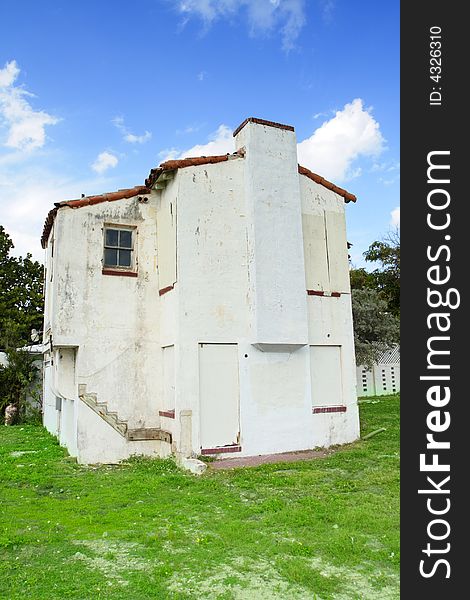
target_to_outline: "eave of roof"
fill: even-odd
[[[232,154],[197,157],[165,161],[156,168],[151,170],[149,175],[145,181],[145,185],[116,191],[99,195],[89,196],[79,199],[60,202],[55,204],[55,208],[51,209],[46,218],[41,239],[42,248],[46,247],[48,238],[54,222],[58,209],[64,207],[77,208],[129,198],[150,193],[152,188],[162,173],[192,166],[198,166],[208,164],[214,164],[246,156],[243,148]],[[346,202],[356,202],[356,196],[339,187],[317,174],[298,164],[298,172],[321,185],[343,197]],[[251,121],[253,119],[249,119],[241,125]],[[256,123],[262,121],[258,119]]]
[[[133,197],[150,193],[150,189],[145,186],[136,186],[132,188],[122,189],[115,192],[107,193],[99,195],[89,196],[74,200],[63,201],[55,204],[55,208],[51,209],[46,218],[41,239],[41,244],[43,248],[45,248],[58,210],[63,207],[78,208],[92,205],[104,202],[110,202]]]
[[[298,172],[319,184],[334,192],[343,197],[346,203],[351,201],[355,203],[357,199],[355,195],[351,194],[351,193],[327,180],[321,176],[298,164]]]
[[[165,161],[156,168],[151,170],[148,177],[145,181],[145,185],[150,188],[154,185],[162,173],[166,171],[171,171],[191,166],[198,166],[208,164],[213,164],[227,161],[232,159],[244,157],[245,153],[244,150],[240,150],[232,154],[219,155],[195,157]]]

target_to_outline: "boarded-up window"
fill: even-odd
[[[239,431],[239,386],[238,363],[238,350],[236,344],[199,344],[199,353],[200,399],[200,421],[201,443],[202,448],[213,448],[237,443]]]
[[[322,406],[343,405],[342,385],[341,362],[341,346],[310,346],[311,387],[312,391],[312,406]]]
[[[319,214],[302,214],[306,279],[306,288],[310,290],[315,290],[322,291],[329,290],[329,282],[326,237],[324,213]]]
[[[327,247],[329,276],[331,291],[345,292],[349,292],[350,288],[349,277],[349,269],[347,253],[347,245],[345,221],[344,215],[338,212],[326,211],[325,216]]]
[[[306,279],[306,286],[307,290],[334,292],[349,292],[349,267],[347,253],[347,245],[344,215],[340,212],[322,211],[315,214],[302,214],[303,226],[304,248]]]
[[[170,201],[170,199],[162,197],[160,208],[157,214],[157,237],[159,288],[161,290],[173,286],[176,281],[176,204],[174,199]]]

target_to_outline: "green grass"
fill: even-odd
[[[63,599],[205,599],[374,599],[399,598],[399,396],[370,399],[360,404],[363,435],[384,426],[386,431],[338,450],[326,458],[302,462],[273,464],[252,468],[208,472],[200,478],[180,471],[171,460],[135,459],[119,466],[84,467],[76,464],[45,430],[36,426],[0,427],[0,598]]]

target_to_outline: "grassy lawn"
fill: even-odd
[[[346,447],[322,459],[206,473],[200,478],[180,471],[171,460],[134,460],[119,466],[84,467],[74,463],[43,428],[31,426],[0,427],[0,598],[10,600],[22,598],[41,599],[204,599],[265,600],[328,599],[399,599],[399,396],[372,398],[361,403],[362,435],[385,426],[386,431]]]

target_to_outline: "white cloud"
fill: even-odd
[[[196,145],[182,152],[176,149],[165,150],[160,153],[160,157],[164,160],[176,159],[188,157],[218,155],[220,155],[234,152],[234,143],[232,129],[222,123],[214,133],[209,136],[209,141],[205,144]]]
[[[137,143],[142,144],[150,140],[152,136],[151,132],[150,132],[146,130],[144,134],[139,136],[131,133],[129,133],[124,136],[124,140],[130,143]]]
[[[385,141],[381,133],[379,124],[372,115],[370,109],[364,109],[362,99],[355,99],[341,110],[336,112],[335,116],[321,125],[311,136],[298,144],[298,158],[300,163],[327,178],[337,182],[343,181],[354,176],[355,172],[352,168],[353,162],[361,156],[378,156],[383,150]]]
[[[281,33],[282,47],[286,52],[292,49],[299,34],[306,21],[305,12],[305,0],[179,0],[177,10],[187,18],[197,15],[208,29],[218,18],[234,18],[243,8],[246,13],[246,19],[251,35],[265,34],[274,31]]]
[[[299,163],[328,179],[339,182],[361,176],[363,172],[362,166],[353,164],[355,160],[363,156],[378,156],[384,148],[384,140],[380,131],[379,123],[374,119],[369,110],[364,109],[362,100],[357,99],[346,105],[342,111],[337,111],[334,117],[324,123],[314,131],[312,135],[298,144],[298,157]],[[209,138],[208,143],[196,145],[184,151],[175,148],[162,151],[159,156],[163,160],[176,159],[194,156],[204,156],[230,153],[234,151],[234,142],[231,128],[223,123]],[[371,170],[376,170],[377,166],[373,166]]]
[[[131,143],[135,143],[142,144],[148,142],[152,137],[152,133],[146,130],[143,135],[135,135],[125,126],[123,117],[118,116],[113,119],[112,122],[119,131],[123,134],[123,138],[126,142]]]
[[[0,69],[0,130],[6,130],[6,138],[2,140],[2,144],[6,147],[25,152],[44,146],[46,139],[45,126],[58,123],[59,119],[41,110],[34,110],[27,99],[34,96],[21,87],[15,85],[20,70],[15,60],[5,63],[5,68]]]
[[[395,209],[391,211],[391,218],[390,225],[393,227],[400,227],[400,207],[396,207]]]
[[[15,60],[5,63],[5,67],[2,69],[0,69],[0,88],[5,88],[10,86],[13,84],[20,72],[20,71]]]
[[[118,158],[114,155],[107,151],[105,151],[100,153],[94,162],[91,167],[94,171],[100,174],[103,173],[110,168],[116,167],[118,163]]]

